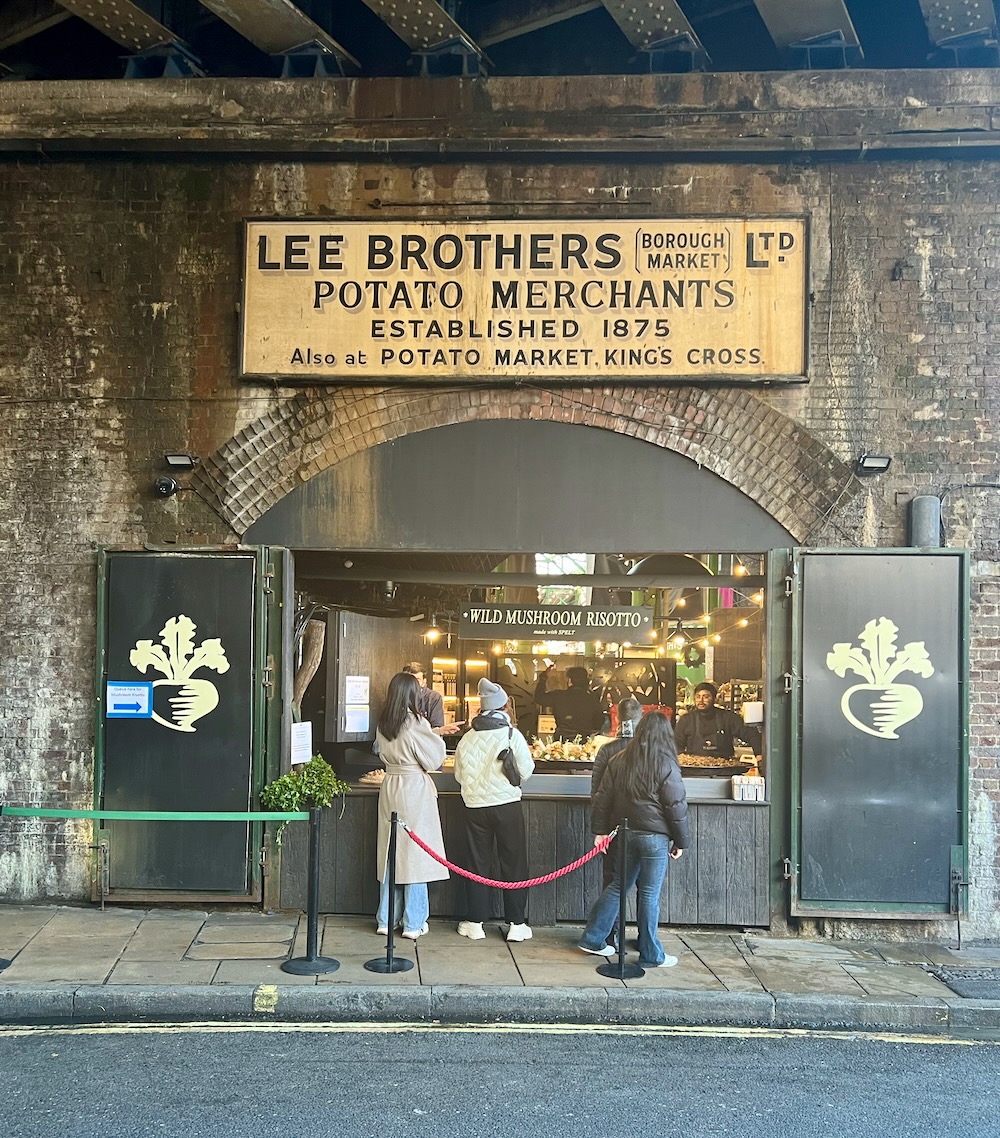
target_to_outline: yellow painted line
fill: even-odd
[[[253,999],[253,1012],[258,1013],[272,1013],[276,1010],[278,1002],[278,989],[276,985],[261,984],[255,989]]]
[[[564,1036],[587,1035],[630,1036],[644,1038],[696,1037],[752,1039],[789,1039],[802,1038],[853,1041],[859,1040],[913,1045],[982,1046],[1000,1046],[1000,1041],[955,1038],[946,1036],[862,1031],[833,1031],[792,1028],[785,1029],[745,1027],[580,1024],[530,1024],[508,1023],[474,1024],[446,1024],[438,1022],[365,1023],[331,1023],[208,1021],[177,1024],[163,1023],[143,1023],[0,1026],[0,1038],[59,1036],[259,1033],[388,1035],[393,1034],[478,1034]]]

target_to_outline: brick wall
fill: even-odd
[[[993,224],[999,191],[991,164],[972,160],[755,166],[675,164],[436,167],[140,157],[69,159],[22,157],[0,163],[0,278],[5,334],[1,341],[0,530],[6,553],[5,676],[0,702],[0,794],[9,800],[81,805],[91,801],[96,549],[100,545],[229,543],[289,488],[359,449],[411,429],[477,417],[541,416],[605,426],[689,453],[766,505],[804,544],[891,546],[905,542],[905,505],[914,494],[943,494],[948,544],[973,547],[971,736],[974,926],[981,935],[1000,935],[996,812],[1000,806],[1000,730],[997,489],[961,490],[968,482],[998,482],[996,285],[1000,262]],[[463,215],[589,216],[805,214],[812,225],[811,381],[808,386],[765,390],[607,389],[422,392],[272,388],[235,379],[242,218],[246,216],[369,215],[377,200],[395,216],[442,216],[442,203],[460,202]],[[4,823],[0,829],[0,897],[80,897],[86,893],[88,828]],[[149,492],[160,458],[168,450],[190,450],[206,458],[193,492],[160,501]],[[890,474],[860,485],[845,465],[863,450],[895,456]]]

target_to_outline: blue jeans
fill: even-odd
[[[626,869],[625,890],[637,885],[637,915],[640,964],[652,967],[658,966],[666,956],[658,937],[659,899],[667,869],[670,840],[665,834],[631,831]],[[619,913],[620,878],[617,857],[614,864],[614,879],[604,890],[592,909],[579,946],[591,950],[601,950],[614,926]]]
[[[397,924],[401,919],[404,932],[419,932],[427,921],[429,913],[428,889],[426,883],[416,883],[395,886],[394,917]],[[388,928],[389,893],[387,875],[380,884],[380,898],[376,916],[377,928]]]

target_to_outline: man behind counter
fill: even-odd
[[[714,683],[704,682],[697,685],[694,690],[694,709],[681,716],[675,728],[676,747],[679,753],[733,759],[735,754],[734,739],[739,739],[747,745],[753,747],[755,756],[761,755],[761,737],[757,728],[745,723],[741,717],[728,709],[716,707],[715,702],[718,690]]]
[[[582,667],[570,667],[566,673],[569,686],[567,690],[547,691],[548,675],[556,665],[550,665],[539,677],[534,691],[534,700],[537,706],[550,706],[555,719],[554,739],[558,741],[572,741],[578,737],[585,740],[602,729],[604,721],[604,711],[598,697],[589,691],[589,679],[586,669]]]
[[[427,686],[424,665],[417,660],[403,665],[400,671],[413,675],[419,684],[417,702],[420,713],[429,723],[435,733],[442,736],[456,734],[461,730],[462,723],[446,724],[442,697],[440,693]]]

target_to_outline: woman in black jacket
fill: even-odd
[[[592,804],[592,825],[596,845],[625,817],[631,827],[624,889],[637,885],[637,916],[639,939],[639,964],[646,967],[672,967],[678,959],[665,953],[658,937],[660,891],[666,874],[668,859],[677,860],[689,843],[686,795],[677,760],[677,754],[670,719],[661,712],[650,712],[639,721],[632,743],[610,761]],[[592,910],[578,947],[593,955],[610,956],[616,950],[606,942],[618,914],[620,885],[618,857],[614,857],[614,880],[605,888]]]

